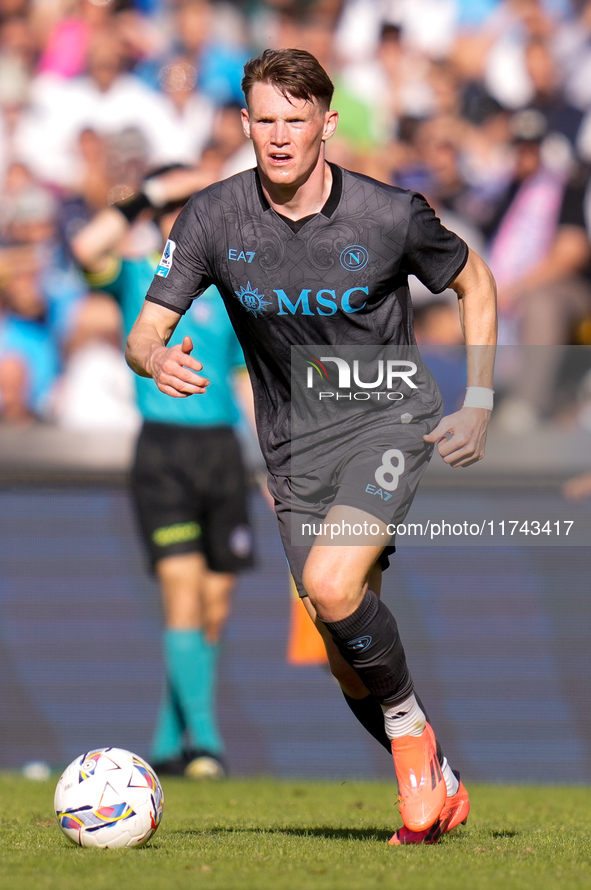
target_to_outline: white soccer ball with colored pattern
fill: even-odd
[[[158,777],[145,761],[131,752],[118,748],[103,748],[89,751],[79,757],[68,766],[58,781],[54,802],[57,819],[62,830],[68,839],[80,846],[105,848],[138,847],[147,842],[157,829],[162,817],[163,793]]]

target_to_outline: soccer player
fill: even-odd
[[[224,745],[215,714],[215,693],[220,640],[228,615],[237,573],[251,565],[251,537],[247,513],[245,472],[234,427],[239,418],[236,394],[248,412],[252,399],[242,353],[217,290],[211,286],[182,322],[183,334],[189,334],[206,360],[214,389],[211,399],[196,399],[186,404],[175,402],[159,391],[151,380],[136,378],[138,403],[144,421],[137,443],[131,478],[131,490],[141,535],[162,593],[165,620],[164,645],[166,688],[149,757],[157,773],[219,779],[225,775]],[[159,261],[157,257],[137,255],[137,245],[126,252],[125,245],[150,214],[158,219],[164,240],[187,197],[194,189],[198,178],[191,170],[171,169],[145,181],[144,190],[121,203],[99,211],[73,239],[72,248],[93,287],[109,291],[121,305],[125,328],[129,330],[142,305],[146,291]],[[152,207],[146,193],[159,195],[159,208]]]
[[[468,794],[440,751],[423,707],[415,694],[394,616],[379,598],[381,574],[391,548],[384,548],[388,523],[402,518],[434,446],[451,467],[465,467],[482,458],[491,408],[496,316],[495,284],[486,265],[460,238],[443,228],[424,198],[326,163],[325,144],[335,131],[338,115],[330,106],[334,86],[316,59],[304,50],[267,51],[245,65],[243,126],[255,149],[257,167],[207,188],[191,198],[175,224],[162,261],[128,340],[127,359],[137,374],[154,377],[161,391],[178,398],[207,393],[208,382],[189,338],[174,347],[166,346],[180,318],[212,282],[218,286],[242,346],[253,385],[259,438],[267,464],[283,541],[295,582],[326,643],[330,666],[356,716],[377,739],[392,747],[403,826],[391,839],[393,844],[433,842],[468,818]],[[407,274],[414,273],[435,293],[451,285],[458,295],[460,315],[468,348],[468,389],[463,409],[438,421],[438,398],[432,395],[427,412],[403,416],[394,402],[388,410],[347,415],[346,425],[310,431],[307,471],[291,477],[290,374],[293,345],[318,344],[323,352],[341,345],[413,347],[414,341]],[[378,529],[355,546],[333,546],[324,533],[305,546],[291,544],[291,519],[300,510],[337,524],[345,516]],[[360,466],[388,485],[391,498],[376,497],[377,485],[368,485]]]

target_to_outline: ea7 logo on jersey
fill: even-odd
[[[172,265],[173,254],[176,247],[176,243],[168,238],[160,262],[156,270],[156,275],[166,278],[168,275]]]
[[[256,254],[254,251],[239,251],[234,248],[230,248],[228,254],[229,260],[234,261],[243,261],[249,264],[252,262]]]

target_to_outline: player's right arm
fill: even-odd
[[[207,258],[211,253],[207,229],[211,216],[207,190],[191,197],[174,223],[159,266],[148,291],[145,303],[129,334],[126,351],[126,358],[131,368],[140,376],[152,377],[161,391],[176,398],[185,398],[190,395],[204,393],[210,381],[198,374],[203,365],[191,355],[194,343],[186,336],[181,344],[169,348],[168,343],[182,316],[190,306],[214,281]]]
[[[139,376],[152,377],[161,391],[173,397],[184,398],[193,394],[205,392],[209,382],[206,378],[199,376],[198,372],[202,370],[202,364],[190,354],[194,346],[190,337],[185,336],[182,343],[171,347],[167,345],[181,317],[180,313],[156,303],[146,301],[129,334],[126,349],[126,359],[129,365]]]

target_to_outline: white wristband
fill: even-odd
[[[493,411],[493,397],[494,391],[490,388],[478,386],[467,386],[465,399],[462,407],[481,408]]]

